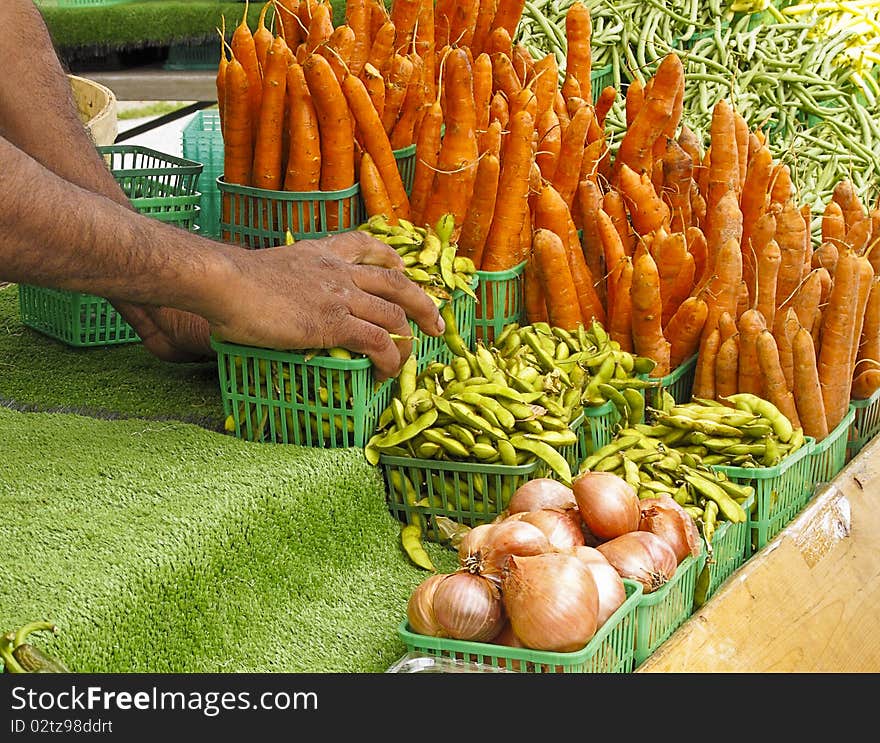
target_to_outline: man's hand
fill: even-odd
[[[305,240],[289,246],[257,250],[230,251],[233,270],[225,285],[216,287],[217,305],[207,314],[212,332],[226,341],[277,349],[327,348],[338,346],[367,355],[374,362],[379,380],[396,375],[413,349],[410,340],[393,341],[388,334],[411,335],[408,317],[429,335],[438,336],[445,330],[437,308],[428,295],[404,275],[402,260],[392,248],[361,231],[351,231],[316,240]]]

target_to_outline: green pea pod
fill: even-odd
[[[566,459],[552,446],[542,441],[528,438],[524,435],[516,434],[510,437],[510,442],[513,447],[521,451],[526,451],[535,455],[545,462],[564,484],[570,487],[572,483],[572,476],[571,469]]]
[[[533,418],[518,420],[516,426],[517,429],[525,433],[538,434],[542,433],[544,430],[539,418],[533,417]]]
[[[590,471],[600,462],[604,459],[613,455],[622,450],[626,450],[636,445],[642,437],[633,435],[634,436],[619,436],[608,444],[601,447],[590,456],[583,460],[580,466],[580,471]]]
[[[502,463],[506,466],[517,466],[517,452],[508,439],[499,439],[495,444],[501,457]]]
[[[602,459],[593,467],[593,471],[604,472],[617,472],[623,465],[623,458],[620,453],[616,453]]]
[[[475,300],[477,299],[476,295],[472,287],[472,280],[464,274],[460,273],[454,273],[453,280],[455,289],[460,290]]]
[[[597,391],[614,405],[621,420],[627,422],[630,420],[630,411],[628,402],[621,392],[607,384],[601,382],[596,385]]]
[[[431,398],[431,394],[426,388],[418,388],[407,397],[404,406],[404,415],[408,423],[412,422],[422,413],[429,409],[433,404]],[[380,428],[383,427],[380,419]]]
[[[406,427],[407,423],[405,416],[405,409],[403,404],[399,398],[392,398],[389,405],[392,411],[392,415],[394,422],[398,429],[402,429]]]
[[[415,449],[417,456],[422,459],[436,459],[442,450],[442,447],[438,444],[428,441],[423,441],[416,446]]]
[[[374,435],[368,442],[365,448],[365,456],[370,464],[377,465],[379,461],[380,450],[386,448],[399,445],[410,440],[420,433],[431,427],[437,421],[438,413],[437,408],[432,408],[421,415],[414,421],[401,429],[381,435]]]
[[[471,430],[459,424],[453,424],[451,423],[446,426],[446,430],[449,434],[451,436],[469,448],[473,447],[476,443],[476,439]]]
[[[467,459],[469,452],[469,448],[456,439],[435,428],[431,428],[422,432],[422,436],[429,441],[437,444],[448,454],[453,458],[458,459]]]
[[[463,425],[485,433],[495,440],[507,438],[506,432],[496,426],[486,418],[480,415],[467,405],[456,401],[449,402],[449,404],[454,418]]]
[[[417,491],[407,476],[400,469],[391,469],[389,476],[391,488],[394,494],[398,496],[397,502],[403,502],[411,506],[415,505],[417,500]]]
[[[777,465],[781,459],[782,456],[778,441],[772,436],[767,436],[763,438],[764,449],[762,459],[762,464],[769,467]]]
[[[440,253],[439,263],[441,276],[446,286],[452,289],[456,289],[456,275],[453,269],[453,264],[456,252],[456,245],[444,244]]]
[[[624,472],[624,479],[634,488],[638,489],[640,481],[639,474],[639,466],[631,459],[627,456],[622,456]]]
[[[500,454],[498,450],[490,444],[486,443],[475,443],[471,448],[471,454],[476,458],[483,461],[491,460],[499,458]]]
[[[544,348],[539,337],[533,330],[527,328],[522,330],[521,337],[522,339],[534,353],[539,366],[544,372],[549,372],[557,368],[554,360],[550,353]]]
[[[631,426],[643,422],[646,405],[644,396],[636,389],[628,387],[621,390],[621,393],[626,400],[629,413],[627,420],[627,424]]]
[[[720,513],[729,521],[733,523],[740,523],[745,522],[747,518],[744,509],[723,490],[719,485],[695,472],[689,470],[682,477],[695,488],[698,492],[718,505]]]
[[[498,401],[491,397],[472,392],[462,392],[456,397],[460,401],[473,406],[484,413],[488,411],[497,419],[500,426],[504,429],[509,431],[513,429],[516,423],[516,419],[513,414]]]
[[[524,434],[527,438],[546,442],[558,449],[564,447],[573,446],[578,443],[578,438],[577,434],[569,429],[563,431],[545,431],[540,434]]]
[[[736,393],[723,399],[733,403],[737,409],[758,414],[767,419],[779,439],[784,442],[789,442],[794,434],[794,428],[788,418],[782,414],[773,403],[750,393]]]
[[[425,237],[418,255],[419,262],[424,266],[431,266],[437,263],[440,257],[443,244],[437,235],[429,232]]]
[[[412,562],[419,567],[436,573],[436,569],[422,543],[422,530],[418,524],[407,524],[401,526],[401,540],[404,551]]]
[[[662,424],[689,431],[697,431],[706,434],[711,437],[715,437],[719,436],[739,439],[740,434],[740,430],[733,426],[707,419],[698,419],[680,415],[675,415],[665,414],[658,417],[657,421]]]
[[[708,499],[704,507],[702,522],[702,535],[708,546],[712,544],[713,537],[717,527],[717,519],[719,512],[719,505],[714,501]]]
[[[468,380],[471,376],[471,370],[466,358],[460,356],[456,356],[451,360],[450,364],[454,371],[457,380],[463,382]]]
[[[445,324],[443,337],[451,352],[456,356],[466,357],[469,351],[465,342],[459,333],[453,307],[451,302],[447,301],[440,306],[440,314]]]

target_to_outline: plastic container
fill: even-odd
[[[806,437],[805,443],[800,449],[784,458],[780,464],[770,467],[749,468],[718,465],[712,465],[713,469],[723,472],[732,480],[738,483],[750,485],[755,489],[755,504],[749,515],[748,523],[751,535],[748,545],[747,558],[761,549],[787,525],[805,505],[811,494],[813,485],[810,466],[812,453],[815,443],[813,437]]]
[[[424,459],[383,455],[379,456],[387,488],[389,507],[393,515],[402,522],[413,523],[421,517],[426,521],[425,537],[434,541],[440,541],[440,534],[437,529],[436,516],[442,516],[471,527],[493,520],[505,510],[512,494],[527,481],[539,477],[555,477],[553,471],[540,459],[516,466],[445,460]],[[574,473],[577,465],[577,445],[560,449]],[[584,418],[579,417],[570,424],[572,431],[580,428]]]
[[[669,392],[677,404],[684,404],[691,401],[697,361],[696,353],[671,372],[659,379],[660,387],[645,389],[646,403],[649,407],[660,408],[659,396],[663,390]],[[651,378],[646,375],[641,375],[645,378]]]
[[[228,184],[220,177],[216,180],[221,200],[221,236],[226,240],[253,249],[284,245],[288,229],[296,240],[317,238],[355,229],[364,221],[364,211],[358,182],[343,190],[302,192],[278,191]]]
[[[609,64],[601,68],[592,70],[590,74],[592,98],[595,105],[603,88],[614,85],[614,77],[613,64]]]
[[[695,586],[694,607],[699,608],[715,594],[720,586],[745,562],[750,552],[749,545],[750,531],[748,521],[737,523],[724,520],[720,522],[712,538],[711,550],[704,544],[705,560],[698,574]],[[750,496],[742,505],[747,514],[751,511],[751,507],[754,502],[754,496]]]
[[[658,589],[649,593],[642,593],[636,612],[635,647],[635,664],[636,668],[660,647],[692,614],[696,579],[705,560],[705,553],[699,556],[688,556],[680,563],[671,579]]]
[[[579,445],[578,462],[582,461],[606,444],[610,443],[614,435],[615,428],[620,419],[620,413],[610,400],[599,406],[592,407],[588,406],[583,407],[584,423],[579,430]]]
[[[169,46],[168,56],[162,68],[170,71],[191,70],[209,70],[216,71],[219,63],[220,53],[220,40],[216,36],[214,40],[197,44],[174,43]]]
[[[846,463],[847,445],[849,433],[856,415],[856,410],[851,403],[846,414],[840,423],[823,439],[815,442],[810,458],[810,481],[813,487],[820,483],[830,482],[842,470]]]
[[[863,400],[851,400],[851,405],[854,410],[854,417],[851,423],[848,435],[847,454],[849,458],[857,455],[871,439],[880,433],[880,388],[870,398]]]
[[[207,237],[217,238],[220,234],[220,196],[216,180],[223,173],[224,161],[224,144],[221,131],[219,111],[215,109],[206,109],[198,112],[184,128],[182,134],[182,151],[184,158],[203,164],[203,174],[200,180],[201,197],[199,203],[200,210],[198,222],[201,234]]]
[[[397,166],[407,194],[410,195],[412,189],[415,172],[416,162],[416,143],[409,146],[393,151]]]
[[[525,317],[523,294],[523,279],[526,260],[514,267],[503,271],[478,271],[479,287],[477,294],[475,321],[475,338],[488,344],[499,336],[506,325],[513,323],[522,323]]]
[[[149,217],[187,229],[197,229],[200,195],[197,189],[202,167],[200,163],[159,152],[145,147],[128,145],[110,145],[96,148],[105,157],[114,176],[136,210]],[[23,324],[74,347],[96,347],[141,341],[139,336],[106,299],[82,293],[19,284],[19,309]]]
[[[303,353],[285,352],[212,341],[212,347],[217,351],[219,380],[228,431],[244,440],[330,448],[363,447],[374,431],[380,414],[390,401],[391,381],[375,382],[372,362],[367,357],[348,360],[322,356],[307,358]]]
[[[460,663],[475,664],[523,673],[629,673],[635,668],[635,647],[634,638],[635,618],[642,596],[642,584],[624,579],[624,585],[627,597],[622,605],[609,617],[583,649],[574,652],[560,653],[426,636],[412,632],[405,619],[399,626],[398,633],[410,653],[450,659]]]
[[[443,336],[430,336],[426,334],[412,320],[409,324],[413,335],[417,340],[413,342],[413,351],[417,359],[417,370],[420,371],[433,362],[449,363],[454,357]],[[475,344],[475,324],[476,302],[471,296],[461,290],[456,290],[452,296],[453,312],[459,333],[469,349],[473,349]],[[479,280],[475,274],[471,287],[475,294],[479,289]]]
[[[408,652],[399,659],[387,669],[385,673],[510,673],[514,672],[499,667],[441,656],[436,656],[413,652]]]

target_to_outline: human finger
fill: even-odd
[[[404,265],[402,259],[394,249],[372,236],[361,230],[352,230],[322,238],[330,249],[336,256],[349,263],[375,266],[403,271]]]
[[[400,272],[369,266],[355,266],[352,270],[351,277],[356,286],[366,292],[380,297],[401,307],[407,316],[417,324],[421,330],[432,336],[439,336],[444,332],[445,326],[436,305],[429,295],[417,284]]]
[[[386,329],[350,314],[346,322],[340,329],[340,337],[337,345],[341,345],[351,351],[362,353],[369,357],[374,364],[376,378],[380,381],[396,376],[402,367],[406,357],[402,355],[397,345],[392,340]]]
[[[401,306],[388,301],[377,295],[356,290],[348,299],[348,304],[351,314],[358,318],[379,326],[385,328],[389,333],[403,337],[395,341],[400,351],[402,359],[406,359],[412,351],[412,342],[406,339],[413,334],[407,319],[406,313]]]

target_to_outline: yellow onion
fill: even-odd
[[[475,526],[466,533],[459,544],[457,549],[460,563],[463,566],[468,558],[478,555],[482,546],[495,525],[494,523],[486,523]]]
[[[584,537],[581,528],[581,518],[576,509],[543,508],[523,514],[521,520],[538,527],[544,534],[552,547],[558,550],[567,550],[584,544]]]
[[[598,595],[597,628],[601,627],[608,619],[627,600],[626,589],[621,576],[599,550],[586,546],[579,546],[573,549],[573,554],[581,560],[590,571],[596,584]]]
[[[454,573],[446,575],[439,583],[434,591],[432,607],[437,623],[446,637],[468,641],[487,642],[497,635],[505,621],[504,608],[500,592],[495,582],[481,575],[464,570],[460,570]]]
[[[476,569],[485,574],[494,574],[499,577],[506,558],[511,555],[520,556],[532,556],[553,550],[552,546],[544,533],[536,526],[519,519],[510,519],[494,525],[480,546]]]
[[[601,472],[587,471],[575,477],[572,486],[581,517],[591,533],[601,541],[612,539],[624,533],[637,530],[641,516],[638,495],[634,488],[622,478],[610,472]]]
[[[632,531],[602,543],[597,548],[622,577],[642,583],[644,593],[650,593],[660,588],[675,574],[678,562],[671,546],[658,535],[645,531]]]
[[[433,609],[433,601],[436,588],[446,578],[448,574],[436,574],[428,577],[419,584],[410,595],[407,605],[407,618],[410,629],[419,634],[430,636],[443,636],[442,628],[438,622]]]
[[[582,649],[594,635],[597,629],[598,593],[592,574],[585,564],[571,553],[549,552],[533,556],[509,556],[502,573],[501,587],[504,604],[513,632],[526,647],[537,650],[571,652]]]
[[[667,541],[672,548],[679,563],[690,555],[697,556],[703,551],[700,535],[694,519],[671,496],[659,493],[656,497],[646,498],[640,501],[641,518],[639,530],[652,532]]]
[[[507,510],[509,514],[534,511],[544,508],[559,508],[563,509],[575,505],[575,499],[572,489],[560,482],[551,478],[534,478],[521,485],[513,494],[509,502]]]

